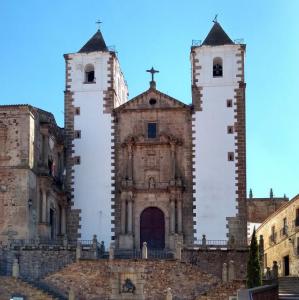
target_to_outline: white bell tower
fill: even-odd
[[[79,52],[65,55],[66,67],[65,114],[65,127],[67,147],[67,168],[66,173],[68,190],[71,191],[71,196],[73,203],[73,208],[69,213],[69,234],[71,238],[91,239],[95,233],[108,247],[113,234],[111,230],[113,221],[114,187],[114,130],[112,109],[127,101],[128,90],[115,52],[108,49],[99,29],[90,40],[81,48]]]
[[[194,109],[193,122],[194,157],[194,197],[195,207],[196,239],[200,240],[204,234],[207,240],[225,240],[229,239],[241,241],[246,239],[246,155],[245,130],[245,97],[244,64],[245,44],[235,44],[224,31],[218,22],[214,20],[214,25],[203,43],[198,46],[192,46],[191,51],[192,77],[192,100]]]

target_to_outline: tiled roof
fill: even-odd
[[[100,51],[108,51],[108,49],[105,42],[101,32],[99,29],[84,46],[80,49],[78,53],[86,53]]]
[[[206,38],[202,44],[202,45],[215,46],[231,44],[235,44],[234,43],[225,32],[221,26],[218,22],[214,22],[214,24],[212,28]]]

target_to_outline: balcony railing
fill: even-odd
[[[288,227],[286,226],[282,228],[281,227],[280,234],[281,237],[289,235],[288,234]]]
[[[272,233],[269,237],[269,244],[271,244],[276,243],[277,235],[277,233]]]

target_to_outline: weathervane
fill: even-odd
[[[97,26],[98,24],[98,30],[100,30],[100,26],[102,23],[99,19],[98,21],[96,21]]]
[[[218,14],[216,14],[213,21],[214,23],[218,23],[217,17],[218,19]]]

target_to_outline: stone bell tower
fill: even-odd
[[[193,119],[194,161],[195,208],[196,238],[201,239],[204,233],[209,240],[223,240],[228,239],[241,241],[246,239],[246,149],[245,126],[245,94],[244,65],[245,45],[234,43],[224,31],[218,22],[214,20],[214,25],[205,40],[199,46],[192,46],[191,51],[192,79],[192,99],[194,111]]]
[[[111,241],[111,225],[113,220],[114,190],[114,148],[113,144],[114,132],[112,110],[127,101],[128,90],[115,52],[109,50],[99,29],[92,37],[78,52],[65,55],[66,69],[65,110],[65,129],[67,148],[67,155],[66,159],[67,165],[66,176],[68,189],[73,202],[73,208],[69,213],[69,235],[73,238],[91,239],[93,234],[97,234],[98,238],[105,241],[106,247]]]

